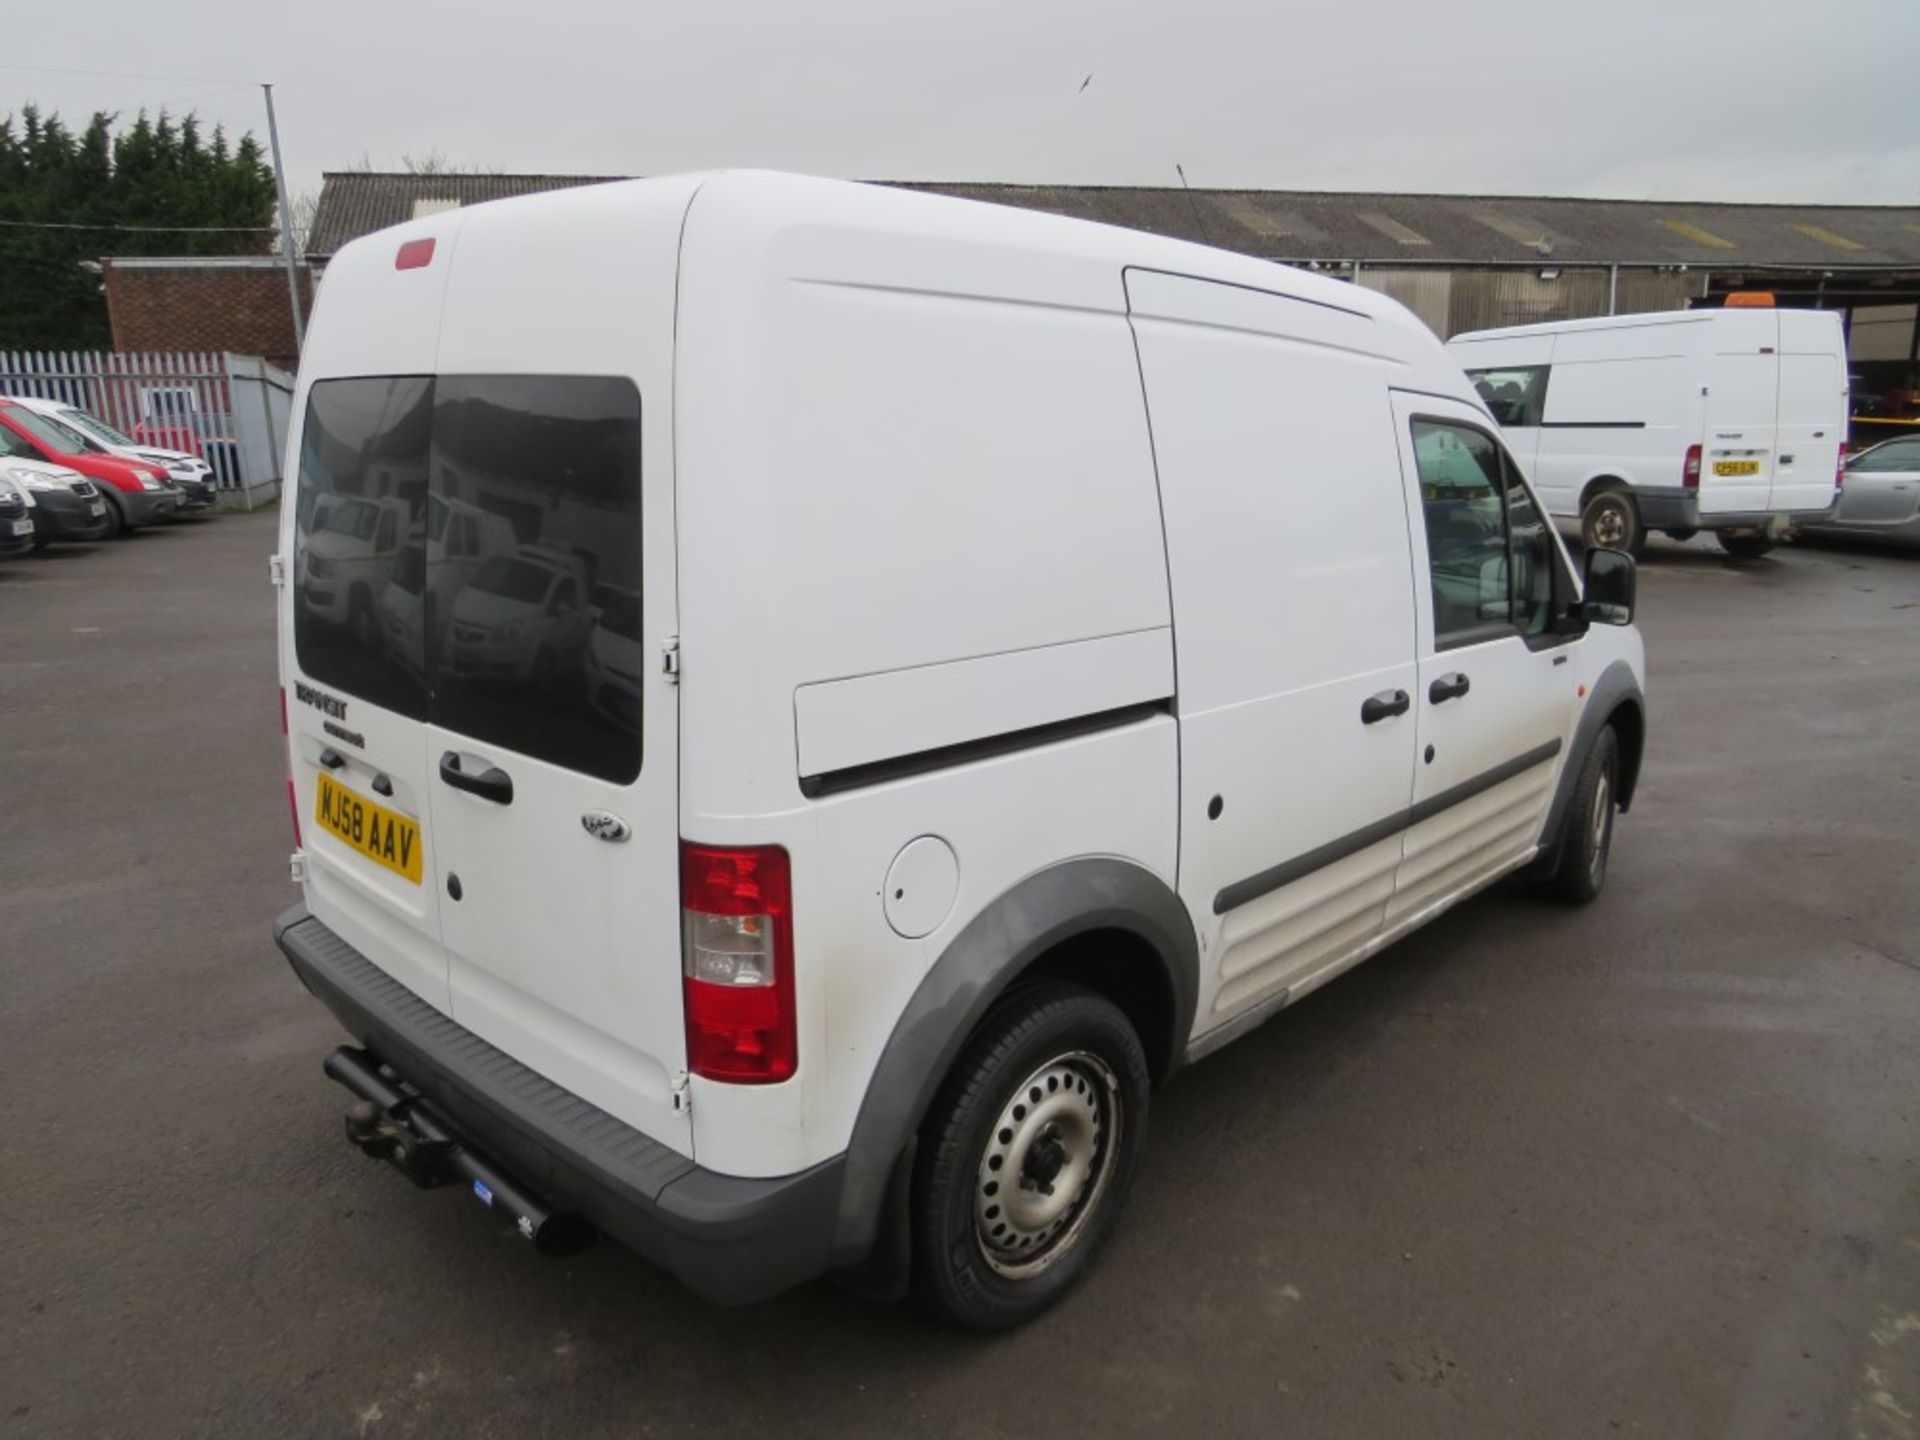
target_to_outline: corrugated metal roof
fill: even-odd
[[[1716,268],[1876,266],[1920,269],[1920,207],[1760,205],[1505,197],[932,182],[889,182],[908,188],[1063,214],[1194,240],[1268,258],[1299,261],[1514,263],[1710,265]],[[323,258],[353,238],[410,218],[417,200],[454,199],[463,205],[617,178],[601,176],[507,175],[420,176],[404,174],[328,173],[309,239],[308,252]]]
[[[627,177],[502,174],[419,175],[408,173],[349,172],[324,174],[321,194],[307,238],[306,254],[326,258],[349,241],[433,211],[618,179]]]

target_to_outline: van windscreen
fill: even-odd
[[[309,394],[300,450],[293,559],[295,652],[302,670],[317,682],[410,718],[616,783],[631,782],[642,763],[639,717],[633,705],[597,703],[590,650],[597,613],[580,600],[596,576],[637,596],[641,587],[639,394],[628,380],[596,377],[445,376],[356,378],[315,382]]]

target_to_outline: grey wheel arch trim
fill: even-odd
[[[1164,1047],[1168,1073],[1180,1063],[1197,1004],[1199,965],[1197,933],[1183,903],[1161,878],[1137,864],[1109,857],[1066,861],[1027,877],[976,915],[940,954],[905,1007],[870,1079],[846,1152],[833,1264],[858,1265],[874,1247],[893,1174],[969,1035],[1013,982],[1051,949],[1075,936],[1097,930],[1121,930],[1142,940],[1159,960],[1174,1001],[1167,1036],[1142,1036],[1150,1052]]]
[[[1619,733],[1620,765],[1616,782],[1617,808],[1623,813],[1630,808],[1641,765],[1645,726],[1645,698],[1630,666],[1624,661],[1615,660],[1592,686],[1572,739],[1542,830],[1540,855],[1528,873],[1542,875],[1550,873],[1557,863],[1564,840],[1564,819],[1587,756],[1597,736],[1622,704],[1630,705],[1639,715],[1641,736]]]

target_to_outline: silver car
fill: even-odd
[[[1818,520],[1802,523],[1799,528],[1816,535],[1870,537],[1920,547],[1920,434],[1889,439],[1851,456],[1846,463],[1841,490],[1836,505]]]

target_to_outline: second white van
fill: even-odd
[[[1477,385],[1551,515],[1578,520],[1585,543],[1640,553],[1650,530],[1684,539],[1710,529],[1729,553],[1745,559],[1763,555],[1792,524],[1825,514],[1834,503],[1849,419],[1844,337],[1837,313],[1737,307],[1559,322],[1468,333],[1455,337],[1447,347]]]
[[[1600,549],[1577,572],[1474,390],[1424,325],[1391,299],[1278,265],[1084,222],[887,189],[755,173],[614,183],[439,214],[354,242],[333,257],[302,358],[279,544],[279,644],[300,899],[277,923],[280,950],[352,1037],[325,1065],[352,1096],[348,1137],[423,1184],[461,1187],[545,1249],[608,1231],[716,1301],[745,1302],[831,1270],[972,1327],[1010,1326],[1053,1304],[1087,1271],[1143,1163],[1154,1087],[1455,904],[1522,872],[1572,902],[1594,899],[1639,772],[1646,727],[1630,558]],[[520,549],[488,560],[404,665],[302,595],[333,581],[309,562],[354,505],[409,508],[406,535],[437,496],[507,517]]]

